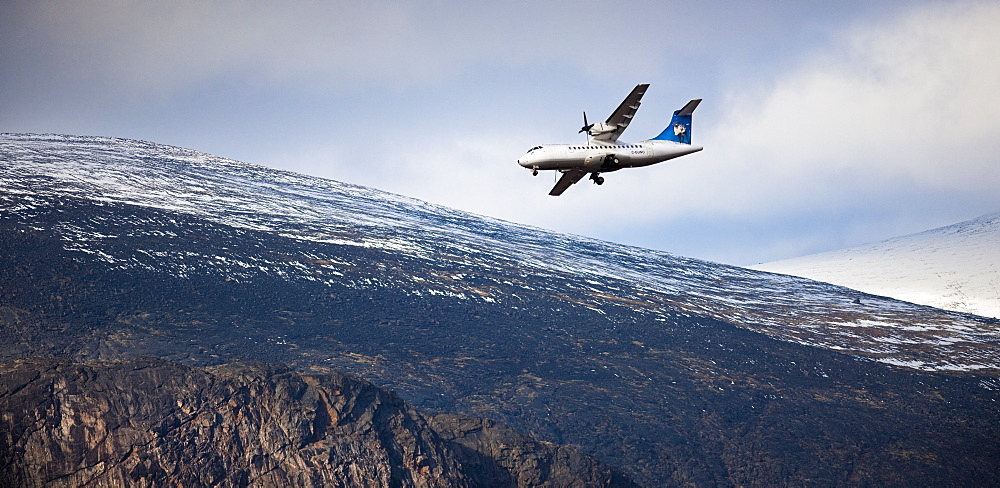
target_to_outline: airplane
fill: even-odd
[[[631,121],[649,84],[638,84],[604,123],[588,124],[586,112],[583,113],[584,124],[579,133],[587,132],[589,141],[585,144],[541,145],[533,147],[517,161],[519,165],[531,170],[535,177],[539,171],[556,170],[563,174],[548,195],[558,196],[589,173],[591,181],[601,186],[605,179],[599,174],[622,169],[647,166],[702,150],[702,146],[691,145],[691,128],[692,114],[702,99],[693,99],[673,113],[671,124],[654,138],[634,143],[621,143],[618,139]]]

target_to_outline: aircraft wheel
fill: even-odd
[[[534,169],[532,173],[533,176],[537,176],[538,174],[538,170],[536,169]]]
[[[603,185],[604,181],[605,181],[604,177],[598,177],[594,180],[597,185]]]

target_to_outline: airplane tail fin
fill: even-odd
[[[680,109],[674,112],[671,123],[666,129],[652,140],[667,140],[687,144],[691,144],[691,132],[692,114],[702,100],[700,99],[693,99]]]

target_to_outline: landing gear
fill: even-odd
[[[605,179],[595,172],[591,174],[590,178],[595,184],[599,185],[603,185]]]
[[[532,174],[533,176],[537,176],[538,174],[538,169],[536,168],[532,168]]]

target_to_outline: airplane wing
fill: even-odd
[[[567,188],[576,183],[586,175],[586,171],[578,169],[563,172],[563,175],[549,193],[552,196],[560,196]]]
[[[631,121],[640,105],[640,101],[649,85],[650,84],[638,84],[604,123],[590,132],[594,139],[610,142],[616,141],[627,127]]]

